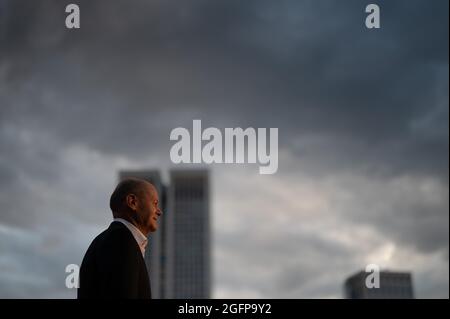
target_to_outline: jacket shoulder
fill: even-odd
[[[105,230],[95,238],[91,245],[93,245],[99,248],[104,249],[108,248],[112,246],[117,249],[121,247],[132,245],[136,244],[134,238],[131,233],[126,227],[125,225],[116,222],[111,224],[109,228]]]

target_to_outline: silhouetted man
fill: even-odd
[[[137,179],[126,179],[119,183],[110,198],[110,206],[114,219],[109,228],[95,238],[85,254],[80,270],[78,295],[78,299],[87,298],[151,298],[151,293],[149,277],[145,263],[144,256],[148,233],[156,231],[158,226],[157,221],[161,213],[157,191],[153,185],[143,180]]]

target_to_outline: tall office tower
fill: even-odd
[[[414,299],[413,291],[412,274],[405,272],[396,272],[384,271],[380,272],[380,283],[379,288],[368,288],[366,285],[366,279],[368,275],[373,273],[361,271],[350,277],[346,281],[344,286],[346,299]]]
[[[170,174],[170,184],[168,196],[168,209],[170,213],[167,228],[168,232],[167,243],[169,248],[167,252],[168,260],[167,266],[168,278],[168,298],[210,298],[211,271],[209,199],[210,198],[209,183],[209,175],[207,170],[172,170]]]
[[[161,202],[163,213],[160,219],[159,229],[154,233],[150,234],[146,254],[146,261],[150,276],[152,291],[152,297],[156,299],[187,298],[210,298],[211,282],[211,268],[209,200],[210,196],[209,185],[209,174],[207,170],[174,170],[170,172],[170,184],[167,188],[162,182],[158,171],[151,170],[149,171],[126,171],[120,172],[120,180],[129,177],[141,178],[153,183],[158,190]]]
[[[5,0],[0,0],[0,48],[5,48],[7,44],[7,38],[9,30],[9,24],[8,26],[9,17],[12,13],[10,9],[9,8],[9,1]]]
[[[152,298],[157,299],[161,299],[165,297],[165,265],[164,265],[166,257],[165,240],[165,231],[167,215],[166,204],[166,189],[162,182],[160,172],[153,170],[147,171],[122,171],[119,175],[120,180],[131,177],[147,180],[155,186],[158,192],[160,201],[160,207],[164,215],[158,220],[159,226],[157,231],[148,235],[148,243],[145,254],[145,259],[150,278],[152,293]]]

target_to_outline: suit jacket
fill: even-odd
[[[94,239],[84,256],[80,270],[79,278],[78,299],[95,298],[142,298],[151,299],[151,291],[149,278],[145,262],[140,249],[135,239],[126,226],[119,222],[112,222],[108,229],[103,232]]]

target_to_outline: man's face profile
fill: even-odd
[[[143,193],[142,200],[142,209],[138,212],[143,218],[144,224],[146,225],[149,232],[153,232],[157,230],[158,226],[158,219],[161,214],[161,211],[159,207],[159,197],[157,192],[155,188],[151,185],[147,185]]]
[[[162,212],[159,206],[159,197],[156,188],[152,185],[148,183],[145,183],[138,192],[128,194],[126,197],[126,203],[132,212],[134,218],[145,231],[147,233],[156,231],[158,227],[158,219]]]

